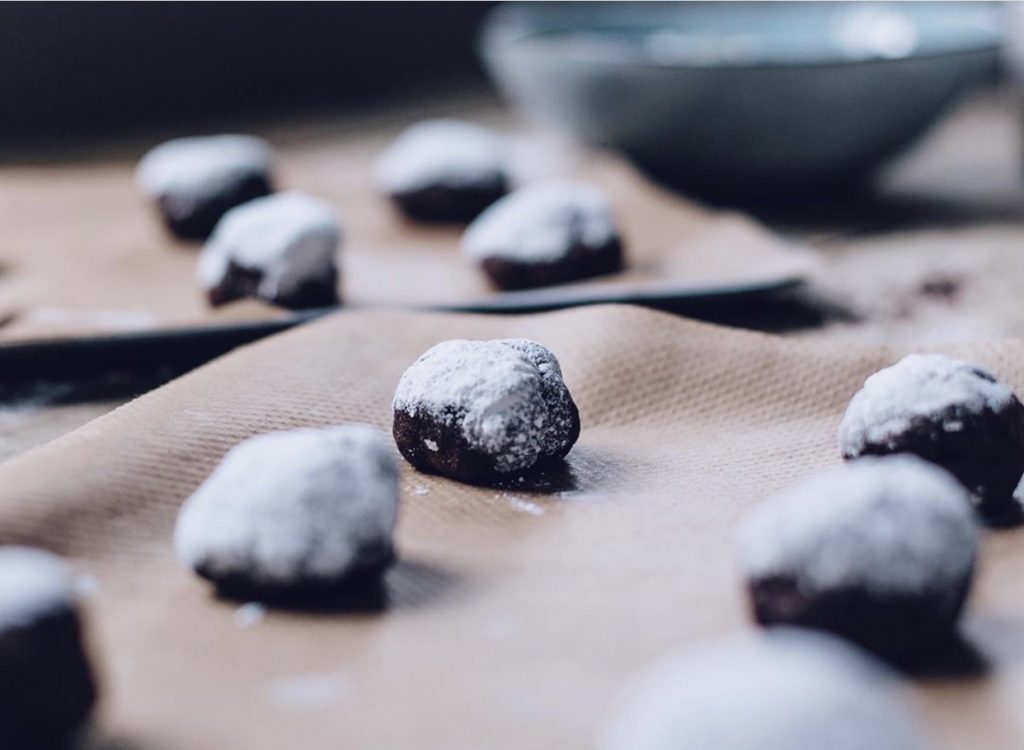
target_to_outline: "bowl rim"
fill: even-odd
[[[1005,46],[1005,37],[998,31],[993,31],[988,39],[969,42],[946,49],[928,50],[914,50],[904,55],[890,57],[882,56],[858,58],[827,57],[805,60],[762,59],[758,60],[713,62],[704,64],[651,59],[638,50],[628,57],[610,56],[595,47],[571,50],[557,45],[543,45],[544,54],[569,63],[638,69],[673,70],[692,72],[737,72],[759,70],[807,70],[895,64],[978,55],[998,55]],[[535,51],[542,46],[536,44],[536,37],[551,33],[566,32],[566,28],[553,24],[545,27],[542,20],[532,17],[528,23],[517,23],[532,3],[513,3],[493,8],[484,21],[478,44],[481,55],[486,58],[493,55],[524,54],[524,45],[530,45],[530,51]],[[577,33],[590,33],[600,37],[600,31],[579,29]],[[997,17],[997,8],[990,7],[991,16]]]

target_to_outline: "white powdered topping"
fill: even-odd
[[[1014,398],[1012,391],[996,381],[992,375],[978,366],[937,354],[912,354],[899,362],[870,376],[849,404],[839,429],[840,448],[845,456],[859,455],[867,445],[892,445],[892,441],[911,426],[915,420],[936,417],[944,411],[954,407],[966,413],[979,414],[985,411],[996,412],[1006,407]],[[943,427],[950,432],[962,429],[963,424],[951,417]]]
[[[242,267],[263,272],[257,296],[268,299],[287,294],[304,281],[321,278],[326,271],[335,267],[337,250],[341,237],[341,229],[330,207],[321,201],[300,193],[286,192],[256,199],[229,210],[220,221],[200,254],[197,276],[202,286],[207,289],[215,288],[221,283],[231,261]]]
[[[793,576],[803,590],[816,591],[853,587],[886,594],[917,594],[955,590],[972,571],[978,547],[978,535],[966,490],[950,475],[940,468],[912,456],[903,455],[880,458],[864,458],[805,480],[756,508],[742,525],[740,536],[742,565],[748,577],[758,579],[776,575]]]
[[[605,196],[596,188],[584,183],[557,181],[537,184],[518,190],[494,203],[471,223],[462,238],[462,247],[464,255],[474,261],[497,258],[526,262],[554,262],[560,260],[574,247],[602,248],[618,234]]]
[[[75,582],[68,565],[52,554],[33,548],[8,546],[0,548],[0,632],[8,628],[30,625],[39,618],[73,608],[75,601]]]
[[[854,649],[828,637],[797,631],[785,631],[757,637],[729,638],[710,644],[702,644],[662,659],[627,685],[597,745],[598,750],[886,750],[922,750],[927,744],[917,718],[879,666]]]
[[[254,626],[264,619],[267,611],[265,605],[257,602],[249,602],[237,608],[234,612],[232,618],[236,626],[240,628],[248,628]]]
[[[375,180],[382,191],[390,193],[407,193],[435,186],[451,188],[469,188],[503,181],[505,177],[505,157],[500,139],[494,132],[479,126],[456,120],[439,119],[421,122],[405,130],[379,158],[375,171]]]
[[[386,435],[367,425],[347,425],[323,429],[305,429],[264,434],[244,441],[231,450],[214,472],[181,507],[173,542],[180,561],[194,568],[204,568],[214,576],[242,575],[271,584],[286,584],[311,579],[329,582],[342,577],[356,561],[361,546],[389,540],[395,523],[399,499],[398,473]]]
[[[489,341],[452,340],[440,343],[423,354],[403,375],[396,390],[393,407],[414,417],[424,415],[450,426],[458,424],[465,439],[473,448],[495,457],[498,472],[511,472],[528,468],[543,456],[554,455],[564,448],[572,427],[571,400],[563,381],[559,364],[551,352],[538,343],[521,338]]]
[[[271,169],[271,148],[267,142],[259,138],[242,135],[216,135],[212,136],[180,138],[168,141],[153,148],[141,159],[136,172],[136,181],[142,190],[152,196],[173,195],[180,199],[203,199],[214,196],[237,181],[251,176],[268,174]]]

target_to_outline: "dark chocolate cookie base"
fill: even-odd
[[[403,457],[413,466],[422,472],[442,475],[471,484],[490,486],[505,485],[514,477],[541,470],[550,462],[563,459],[579,437],[580,427],[578,408],[569,396],[567,406],[572,424],[569,435],[557,451],[542,457],[532,466],[517,472],[503,472],[498,470],[496,456],[473,449],[462,435],[461,420],[456,418],[446,422],[419,415],[413,416],[401,410],[395,410],[393,420],[393,436]],[[430,450],[427,441],[438,449]]]
[[[763,626],[786,625],[824,630],[843,637],[880,656],[897,664],[913,664],[920,656],[933,653],[953,640],[957,620],[966,599],[970,583],[969,575],[949,591],[916,596],[875,594],[860,587],[810,593],[790,576],[775,576],[747,582],[754,620]]]
[[[390,197],[403,214],[411,220],[427,223],[467,223],[473,220],[488,207],[507,194],[508,188],[507,181],[503,179],[494,182],[464,187],[454,187],[435,185],[413,191],[393,193]]]
[[[286,294],[280,294],[268,299],[259,293],[259,286],[263,276],[262,271],[241,266],[231,261],[220,284],[206,292],[210,305],[215,307],[245,298],[256,298],[275,305],[295,310],[329,307],[338,305],[340,300],[337,288],[338,284],[338,272],[333,267],[319,278],[307,280]]]
[[[620,272],[623,267],[623,254],[619,238],[614,238],[606,244],[596,247],[579,244],[571,248],[560,260],[553,262],[526,263],[499,257],[485,258],[480,265],[491,282],[498,289],[508,291],[543,287],[556,285]]]
[[[86,721],[97,697],[96,685],[83,645],[79,620],[75,610],[67,609],[40,618],[28,625],[4,629],[0,633],[0,746],[6,750],[37,750],[63,747]]]
[[[844,458],[851,459],[867,455],[886,455],[898,453],[910,453],[942,467],[951,473],[976,497],[978,515],[994,522],[1019,512],[1019,504],[1012,497],[1024,471],[1024,406],[1015,398],[1008,406],[997,412],[986,410],[979,414],[968,412],[959,407],[952,407],[928,418],[917,419],[901,434],[892,436],[886,443],[869,443],[858,453],[844,452]],[[962,429],[950,432],[943,429],[943,424],[957,421],[962,424]]]
[[[329,607],[333,605],[343,606],[355,601],[371,600],[379,593],[382,575],[397,559],[393,546],[387,540],[364,544],[358,552],[355,561],[344,574],[335,578],[310,577],[284,582],[277,580],[269,581],[256,571],[223,575],[218,572],[215,565],[205,564],[197,566],[195,573],[213,584],[219,597],[239,601],[258,601],[282,607]]]
[[[169,231],[181,240],[202,241],[209,237],[218,222],[228,210],[251,200],[271,194],[273,187],[267,175],[249,175],[214,196],[198,203],[193,200],[181,201],[170,195],[162,195],[157,202],[160,212]]]

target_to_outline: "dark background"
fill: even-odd
[[[444,89],[485,86],[485,78],[475,50],[477,28],[493,3],[24,3],[0,3],[0,135],[8,140],[32,142],[134,133],[156,126],[163,129],[256,116],[287,114],[365,103],[385,102]]]

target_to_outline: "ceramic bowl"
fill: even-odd
[[[486,22],[480,51],[500,88],[526,111],[556,125],[587,143],[620,148],[647,170],[680,185],[726,194],[818,189],[861,181],[923,134],[962,92],[995,73],[1001,41],[1001,11],[987,3],[719,3],[537,3],[500,6]]]

